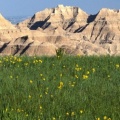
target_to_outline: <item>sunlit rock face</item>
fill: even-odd
[[[21,22],[15,25],[13,25],[1,15],[0,16],[0,55],[25,55],[32,56],[36,55],[40,56],[43,55],[52,56],[56,54],[56,49],[63,48],[66,54],[75,55],[79,54],[82,55],[120,55],[120,10],[115,10],[104,8],[100,10],[97,14],[93,15],[89,15],[85,12],[79,8],[77,7],[58,5],[56,8],[46,9],[42,11],[35,13],[32,17]]]

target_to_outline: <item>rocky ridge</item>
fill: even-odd
[[[93,15],[88,15],[88,14],[77,7],[58,5],[56,8],[46,9],[42,11],[36,13],[30,18],[15,25],[13,25],[8,21],[1,15],[0,16],[0,55],[26,55],[31,56],[38,55],[44,55],[51,56],[56,54],[56,49],[63,48],[66,54],[75,55],[79,54],[82,55],[120,55],[120,10],[115,10],[104,8],[100,10],[97,14]]]

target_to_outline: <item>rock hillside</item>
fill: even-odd
[[[58,5],[56,8],[46,9],[42,11],[36,13],[30,18],[15,25],[13,25],[8,21],[1,15],[0,16],[0,55],[27,55],[31,56],[38,55],[46,55],[51,56],[56,54],[56,49],[60,48],[64,49],[66,54],[75,55],[79,54],[82,55],[120,55],[120,10],[116,10],[104,8],[100,10],[97,14],[93,15],[88,15],[88,14],[77,7]]]

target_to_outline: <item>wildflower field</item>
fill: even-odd
[[[101,57],[93,56],[65,56],[61,58],[57,57],[25,57],[7,56],[0,58],[0,120],[120,120],[120,57],[100,56]]]

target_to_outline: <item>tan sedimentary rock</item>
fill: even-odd
[[[3,14],[0,14],[0,30],[15,29],[15,27],[7,20],[1,15]]]
[[[80,27],[81,27],[87,24],[87,22],[88,14],[81,10],[80,8],[76,7],[66,6],[66,7],[62,5],[58,5],[56,8],[46,9],[43,11],[37,12],[32,18],[28,19],[23,22],[19,23],[18,26],[20,28],[24,26],[25,27],[27,27],[31,29],[35,29],[35,30],[39,27],[43,28],[41,29],[52,28],[50,29],[54,28],[59,27],[59,26],[65,30],[72,31],[74,32],[76,30]]]
[[[120,10],[115,10],[104,8],[100,10],[97,14],[93,15],[88,15],[88,14],[77,7],[58,5],[56,8],[46,9],[42,11],[36,13],[30,18],[26,20],[21,22],[14,26],[1,15],[0,16],[0,55],[27,55],[31,56],[38,55],[44,55],[51,56],[56,54],[56,49],[61,48],[63,48],[66,54],[75,55],[79,54],[82,55],[120,55]]]

